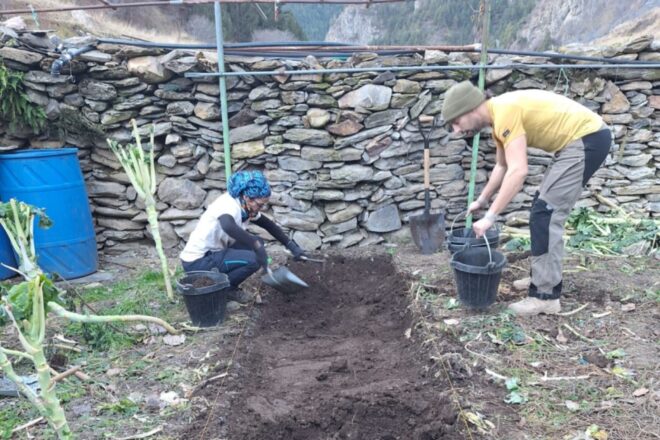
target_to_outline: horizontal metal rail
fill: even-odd
[[[84,10],[112,9],[136,7],[161,6],[174,6],[189,5],[212,4],[217,0],[170,0],[168,1],[142,1],[131,3],[105,4],[83,5],[60,7],[25,9],[0,10],[0,15],[11,15],[31,13],[45,13]],[[276,3],[280,4],[289,3],[322,4],[360,4],[368,6],[374,4],[402,2],[406,0],[286,0],[282,1],[278,0],[218,0],[221,3],[231,3],[235,4],[244,3]]]
[[[212,77],[222,76],[227,77],[258,76],[295,75],[304,75],[342,73],[379,72],[424,71],[441,71],[474,70],[482,69],[493,70],[516,69],[546,69],[550,70],[567,69],[660,69],[660,63],[652,64],[538,64],[530,64],[515,63],[511,64],[491,65],[471,65],[449,66],[445,65],[441,66],[403,66],[381,67],[362,67],[327,69],[291,70],[252,71],[236,72],[189,72],[184,75],[189,78]]]

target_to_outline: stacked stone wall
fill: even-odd
[[[270,213],[306,249],[370,244],[407,234],[408,217],[423,212],[422,138],[416,122],[420,115],[438,116],[446,89],[476,72],[472,70],[446,71],[411,71],[227,77],[229,120],[233,170],[256,168],[264,170],[274,188]],[[165,243],[171,248],[182,246],[206,206],[225,190],[223,143],[217,78],[185,78],[185,72],[212,72],[217,61],[213,53],[176,50],[172,52],[102,44],[75,59],[58,77],[48,73],[54,58],[47,41],[31,34],[3,36],[0,53],[6,67],[24,72],[28,99],[45,109],[50,124],[45,133],[37,136],[25,130],[10,130],[6,120],[0,127],[1,149],[77,146],[96,225],[99,248],[116,252],[149,239],[143,208],[105,141],[106,136],[122,143],[131,142],[130,120],[135,118],[144,136],[155,123],[159,210]],[[599,113],[612,128],[616,139],[604,167],[595,174],[578,204],[608,210],[594,195],[599,194],[629,210],[660,217],[660,122],[660,69],[591,69],[591,70],[520,68],[487,71],[487,89],[494,94],[529,88],[561,92]],[[471,155],[471,139],[456,138],[440,126],[431,130],[431,209],[444,211],[449,222],[466,207]],[[365,68],[434,65],[475,65],[479,54],[429,52],[389,58],[361,52],[345,60],[308,58],[292,60],[226,56],[228,72],[353,67]],[[527,183],[503,214],[509,225],[522,223],[551,156],[540,151],[530,149]],[[604,55],[625,60],[660,61],[659,43],[648,37],[609,51]],[[478,189],[483,186],[494,163],[494,145],[489,136],[482,136],[476,180]],[[491,56],[490,63],[551,63],[546,57]]]

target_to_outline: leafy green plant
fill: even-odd
[[[101,404],[98,408],[100,412],[104,412],[112,414],[128,416],[132,416],[137,412],[139,408],[137,404],[131,400],[125,398],[113,403]]]
[[[29,101],[23,85],[23,73],[10,70],[0,61],[0,119],[8,121],[10,130],[13,130],[20,126],[27,126],[37,133],[43,128],[46,120],[46,116],[43,109]]]
[[[527,402],[527,398],[526,393],[523,392],[519,383],[519,379],[515,377],[510,377],[505,381],[505,385],[509,393],[506,397],[505,400],[506,403],[515,404],[522,404]]]
[[[660,222],[655,219],[633,217],[620,210],[610,214],[600,214],[590,208],[583,208],[573,211],[566,224],[573,232],[568,241],[568,246],[579,249],[587,250],[596,253],[606,255],[615,255],[624,253],[625,249],[634,244],[642,242],[652,249],[660,246]]]
[[[167,259],[163,249],[159,228],[155,197],[157,181],[154,158],[154,130],[153,125],[150,134],[150,139],[147,156],[144,151],[136,121],[132,120],[135,143],[122,146],[114,140],[108,139],[107,142],[124,169],[138,195],[144,202],[148,220],[154,240],[157,252],[160,258],[162,271],[168,298],[173,302],[174,298]]]
[[[527,251],[531,249],[531,241],[530,237],[515,237],[510,240],[504,245],[504,250],[512,252],[520,252]]]

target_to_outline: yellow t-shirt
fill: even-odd
[[[487,100],[487,106],[493,121],[493,137],[497,145],[504,148],[512,141],[522,135],[526,135],[527,145],[551,152],[555,152],[564,148],[567,144],[588,134],[598,131],[604,125],[601,117],[582,105],[564,96],[552,92],[540,90],[521,90],[507,93]]]

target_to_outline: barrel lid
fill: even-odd
[[[78,149],[73,147],[64,147],[66,148],[50,149],[29,149],[17,150],[1,154],[0,155],[0,160],[33,158],[40,157],[47,157],[77,154]]]

